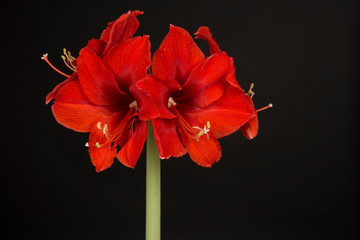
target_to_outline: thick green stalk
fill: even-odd
[[[160,240],[161,230],[161,175],[160,160],[157,148],[154,137],[152,124],[150,120],[149,123],[148,128],[146,158],[147,159],[146,168],[146,240]]]

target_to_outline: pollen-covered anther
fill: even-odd
[[[103,130],[103,134],[106,135],[107,138],[108,136],[107,132],[108,134],[108,129],[107,124],[105,124]]]
[[[64,47],[63,52],[65,54],[60,57],[63,59],[63,60],[66,66],[72,70],[72,71],[76,72],[77,69],[78,68],[71,63],[76,59],[71,55],[70,51],[67,51]]]
[[[98,143],[100,142],[96,142],[96,144],[95,144],[97,148],[101,148],[103,146]]]
[[[176,103],[171,96],[170,98],[169,96],[168,103],[168,108],[172,107],[170,106],[175,106],[176,104]]]
[[[133,108],[135,108],[135,112],[137,110],[138,106],[136,101],[135,100],[128,106],[131,108],[135,107]]]
[[[202,135],[206,134],[207,135],[207,139],[209,139],[209,135],[208,133],[210,130],[210,121],[207,121],[206,126],[205,124],[203,129],[197,126],[193,126],[193,128],[197,129],[198,130],[200,131],[196,134],[197,141],[199,141],[199,139]]]
[[[252,91],[253,87],[254,87],[254,83],[251,83],[250,86],[249,90],[246,94],[248,97],[249,95],[251,99],[255,94],[256,93]]]
[[[106,135],[107,139],[108,137],[108,126],[106,123],[103,128],[101,125],[101,122],[98,122],[97,124],[97,128],[100,130],[102,130],[103,134]]]

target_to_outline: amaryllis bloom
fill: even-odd
[[[134,87],[136,82],[146,77],[151,63],[150,56],[150,44],[148,36],[131,38],[116,45],[102,58],[88,46],[82,49],[77,60],[77,69],[78,81],[70,81],[57,92],[52,109],[55,119],[64,126],[79,132],[90,132],[89,140],[87,144],[92,162],[98,172],[111,166],[115,157],[125,166],[134,167],[140,154],[147,135],[148,119],[157,117],[158,113],[145,94]]]
[[[128,11],[128,13],[122,15],[115,21],[107,23],[107,28],[103,31],[99,39],[93,39],[89,41],[86,47],[90,49],[96,53],[99,57],[104,57],[109,50],[118,44],[122,42],[131,38],[135,33],[139,26],[139,22],[137,18],[138,15],[142,15],[144,12],[136,10],[134,11]],[[47,53],[42,57],[53,69],[62,75],[66,77],[66,80],[58,84],[46,97],[46,104],[53,100],[59,90],[66,84],[71,81],[78,81],[77,70],[77,59],[71,55],[71,53],[64,48],[64,54],[62,58],[65,64],[69,69],[74,72],[70,75],[62,72],[56,68],[49,62]]]
[[[111,166],[115,157],[126,166],[134,167],[140,154],[147,135],[147,121],[158,116],[158,113],[146,94],[133,86],[136,82],[146,77],[151,63],[150,44],[148,36],[131,38],[139,26],[137,18],[143,12],[137,11],[129,12],[113,22],[109,23],[107,28],[102,33],[100,39],[92,39],[86,47],[81,50],[78,59],[73,57],[65,49],[63,58],[66,65],[75,72],[71,75],[67,75],[52,67],[57,71],[66,76],[67,80],[59,84],[47,97],[46,102],[55,99],[52,109],[55,119],[64,126],[79,132],[90,132],[89,140],[86,144],[89,148],[91,160],[97,171],[101,171]],[[48,61],[46,54],[43,58],[52,66]]]
[[[228,135],[236,131],[252,118],[257,116],[251,100],[239,85],[235,77],[235,69],[232,58],[220,49],[207,27],[200,27],[196,34],[197,38],[206,39],[210,46],[210,56],[206,57],[186,30],[171,25],[169,32],[152,58],[152,69],[153,75],[136,83],[137,88],[147,92],[152,99],[160,114],[160,118],[152,119],[155,138],[159,152],[160,158],[178,157],[188,153],[192,160],[201,166],[209,167],[221,158],[221,148],[217,139]]]

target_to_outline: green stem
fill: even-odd
[[[146,158],[147,159],[146,168],[146,230],[146,240],[160,240],[161,224],[161,179],[160,160],[157,148],[154,137],[152,124],[150,120],[149,123],[148,128]]]

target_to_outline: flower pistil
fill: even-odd
[[[74,72],[78,71],[77,70],[77,68],[73,63],[73,61],[76,59],[71,55],[70,51],[67,51],[64,47],[63,51],[64,55],[61,56],[66,66]],[[64,73],[58,69],[52,64],[50,62],[48,58],[48,54],[46,53],[40,58],[43,60],[52,68],[57,72],[62,75],[68,78],[71,76],[69,75]]]

